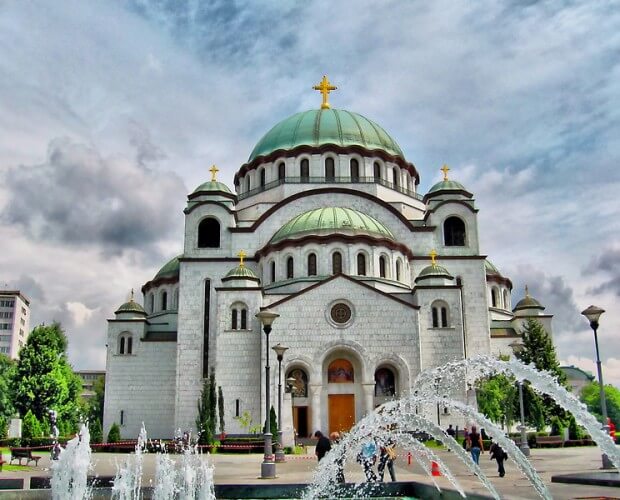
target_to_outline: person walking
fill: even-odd
[[[505,473],[504,462],[508,457],[507,453],[504,451],[498,443],[493,443],[489,449],[490,455],[490,460],[495,459],[498,465],[498,469],[499,477],[504,477]]]
[[[467,448],[470,452],[473,460],[479,466],[479,458],[480,454],[484,452],[484,449],[481,435],[477,432],[477,428],[474,424],[467,436]]]
[[[315,449],[315,454],[319,462],[331,449],[330,441],[320,430],[317,430],[313,436],[318,439]]]
[[[454,438],[456,437],[456,432],[451,423],[449,426],[446,430],[446,434]]]
[[[336,481],[339,483],[345,483],[344,470],[344,461],[345,455],[344,450],[341,450],[341,454],[335,458],[336,474]],[[340,434],[337,432],[332,432],[330,435],[330,439],[333,445],[339,444],[340,439]]]
[[[379,463],[377,469],[379,481],[384,482],[384,473],[386,465],[392,481],[396,481],[396,477],[394,467],[394,461],[396,457],[395,446],[395,441],[390,435],[382,444],[380,450]]]

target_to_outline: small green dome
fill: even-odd
[[[243,279],[260,280],[253,271],[244,265],[239,265],[228,272],[223,279]]]
[[[213,191],[216,192],[218,191],[232,194],[229,188],[224,183],[216,181],[209,181],[202,184],[195,189],[193,193]]]
[[[179,276],[180,265],[179,258],[183,255],[180,255],[175,257],[166,263],[158,272],[153,279],[155,280],[164,278],[177,277]]]
[[[370,150],[379,149],[396,156],[404,157],[402,151],[396,142],[387,133],[384,129],[372,121],[359,114],[347,111],[331,109],[316,109],[297,113],[276,124],[256,145],[249,157],[248,163],[258,157],[267,155],[277,150],[289,150],[301,145],[316,146],[327,144],[334,144],[342,147],[356,145]]]
[[[135,313],[142,314],[146,315],[146,313],[142,306],[136,302],[132,298],[131,300],[121,305],[115,312],[115,314],[122,313],[126,313],[130,312]]]
[[[545,308],[541,303],[532,297],[526,294],[526,296],[517,303],[513,310],[514,311],[526,309],[539,309],[544,310]]]
[[[467,191],[463,185],[458,182],[451,180],[442,180],[431,187],[427,194],[427,195],[435,192],[444,191]]]
[[[311,234],[329,233],[334,231],[358,234],[367,234],[378,237],[387,238],[393,240],[394,236],[388,228],[380,222],[368,215],[353,209],[338,207],[327,207],[307,211],[293,218],[279,229],[271,239],[269,243],[275,243],[293,237],[299,237]]]
[[[431,278],[442,278],[452,280],[453,278],[447,270],[443,267],[436,264],[431,264],[423,269],[416,278],[415,281]]]

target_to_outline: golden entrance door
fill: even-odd
[[[341,432],[350,430],[353,426],[355,422],[355,398],[354,394],[330,394],[328,398],[329,433],[336,431]]]

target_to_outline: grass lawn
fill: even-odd
[[[2,472],[21,471],[27,471],[32,470],[32,468],[28,466],[23,465],[11,464],[5,463],[2,467]]]

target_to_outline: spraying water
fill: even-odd
[[[92,490],[87,485],[87,479],[88,473],[91,469],[91,463],[90,434],[87,426],[82,424],[78,435],[68,442],[65,449],[60,451],[57,460],[53,461],[51,466],[52,474],[51,480],[52,496],[53,500],[79,500],[92,498]]]

